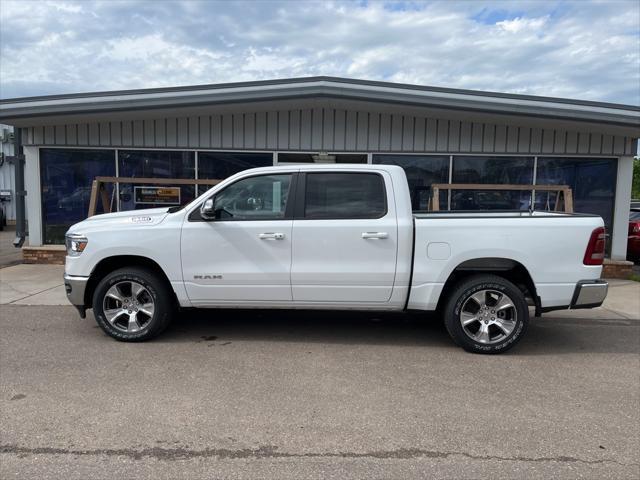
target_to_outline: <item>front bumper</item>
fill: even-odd
[[[67,297],[71,304],[73,304],[78,310],[82,318],[85,318],[86,314],[85,297],[85,291],[89,278],[87,277],[75,276],[64,274],[64,284]]]
[[[608,291],[608,283],[603,280],[585,280],[577,283],[571,303],[570,308],[574,309],[593,308],[601,306],[605,299]]]

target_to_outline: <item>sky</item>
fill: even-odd
[[[28,1],[0,0],[0,98],[79,92],[174,86],[324,75],[445,87],[562,97],[640,105],[640,1],[469,1],[465,2],[289,1],[281,2],[258,0],[248,2],[186,1]]]

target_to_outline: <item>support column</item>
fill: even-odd
[[[39,148],[32,146],[23,146],[25,158],[25,188],[28,193],[26,197],[28,228],[29,226],[29,246],[41,246],[43,242],[42,229],[42,212],[39,159]]]
[[[626,256],[630,202],[633,174],[633,157],[628,156],[618,158],[617,176],[614,209],[614,213],[611,246],[611,260],[625,260]]]

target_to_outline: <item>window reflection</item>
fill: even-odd
[[[56,149],[40,149],[40,167],[43,231],[43,240],[45,244],[59,244],[64,243],[64,235],[70,226],[86,218],[89,204],[92,183],[96,176],[115,176],[115,152],[106,150]],[[109,198],[115,200],[112,196],[112,185],[105,185]],[[101,202],[98,202],[98,213],[103,213],[101,209]]]
[[[482,184],[531,184],[533,180],[534,157],[499,157],[467,156],[454,156],[453,161],[453,170],[452,179],[453,183]],[[451,196],[451,210],[528,210],[531,202],[531,192],[483,190],[453,190]]]
[[[269,153],[251,153],[229,152],[198,152],[198,178],[203,179],[224,179],[241,171],[253,168],[271,166],[273,165],[273,154]],[[204,186],[198,186],[198,195],[203,193],[210,187]]]
[[[431,185],[435,183],[448,183],[449,177],[449,156],[396,155],[373,155],[373,163],[378,164],[397,165],[403,168],[407,177],[411,197],[412,207],[414,211],[425,211],[429,209],[429,200],[431,196]],[[446,192],[441,194],[440,205],[441,210],[447,209],[447,197]]]
[[[190,179],[195,179],[195,152],[177,151],[166,151],[120,150],[118,153],[119,177],[169,178]],[[146,202],[136,202],[135,193],[135,186],[150,186],[146,184],[120,184],[119,190],[120,204],[120,210],[129,210],[167,206],[165,202],[156,204]],[[194,185],[176,185],[180,190],[180,203],[184,205],[194,199],[195,190]]]
[[[578,213],[587,213],[600,215],[603,219],[608,232],[612,231],[616,179],[617,175],[617,159],[538,157],[537,184],[566,184],[572,187],[574,211]],[[545,209],[548,195],[544,192],[536,192],[536,208]]]

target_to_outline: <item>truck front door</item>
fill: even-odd
[[[293,173],[258,175],[241,179],[218,192],[213,196],[216,218],[210,221],[203,219],[198,210],[192,212],[183,224],[181,246],[183,276],[188,296],[194,305],[236,303],[240,301],[266,303],[291,301],[290,271],[292,246],[292,213],[287,210],[293,185]]]

